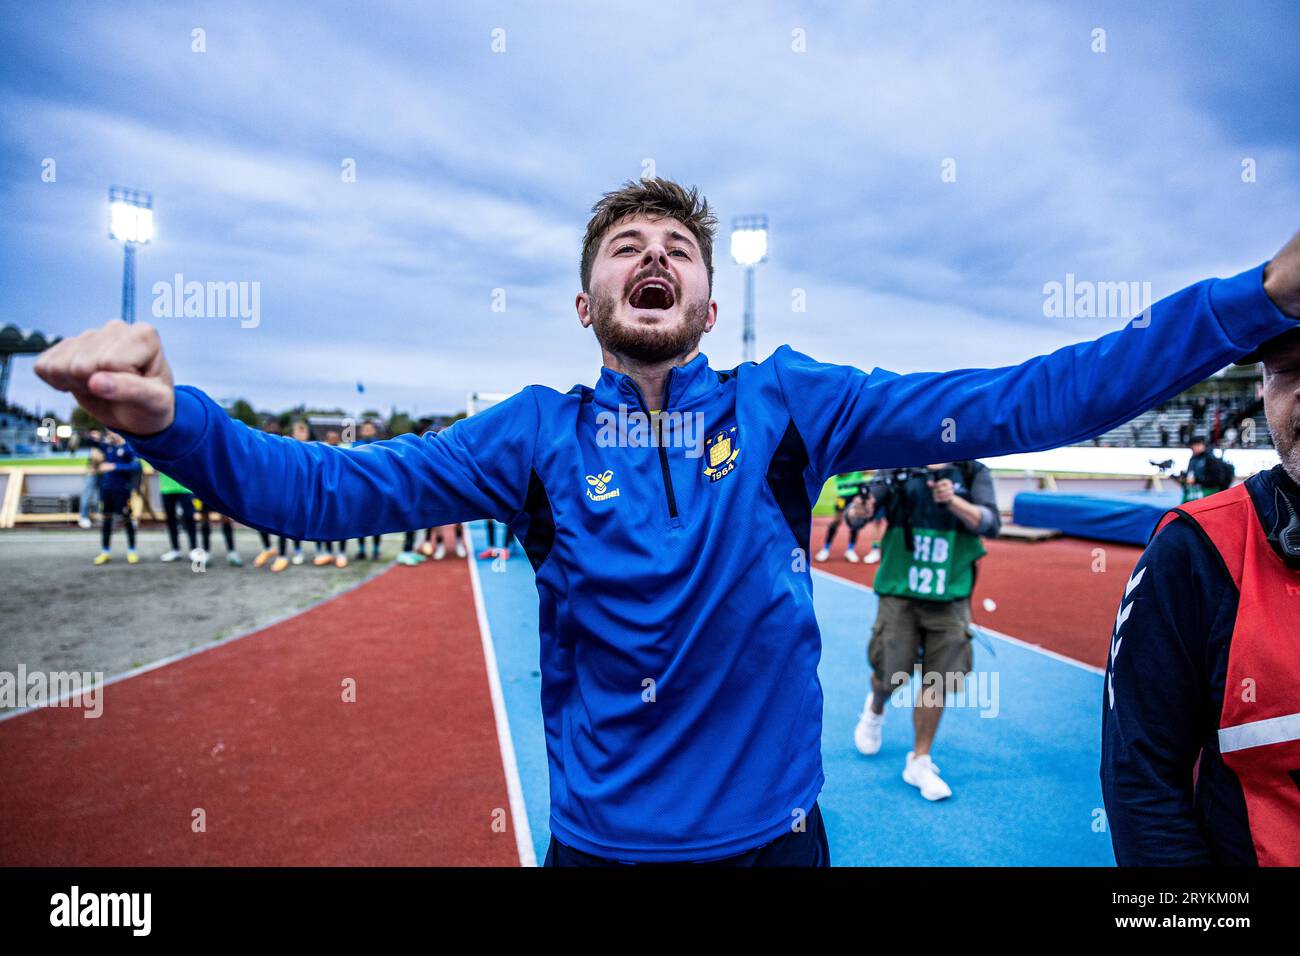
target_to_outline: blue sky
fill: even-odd
[[[593,201],[646,169],[702,188],[724,224],[715,255],[719,324],[701,343],[715,368],[740,362],[742,273],[728,258],[724,227],[738,214],[766,212],[772,220],[771,258],[757,274],[759,358],[784,342],[824,360],[904,371],[1006,364],[1119,327],[1123,319],[1045,318],[1043,284],[1066,279],[1149,282],[1157,298],[1205,276],[1233,274],[1267,259],[1300,224],[1300,8],[1294,3],[710,3],[168,4],[0,3],[0,190],[8,228],[0,232],[4,320],[68,336],[118,315],[122,250],[106,237],[106,190],[111,183],[153,190],[158,238],[139,255],[138,316],[158,325],[177,381],[276,410],[293,404],[398,407],[424,413],[460,410],[469,389],[510,392],[536,381],[562,389],[596,380],[601,353],[573,313],[581,238]],[[230,319],[152,318],[150,286],[179,272],[188,280],[261,283],[261,317],[255,329]],[[15,365],[10,400],[68,413],[72,400],[39,382],[27,357]],[[206,53],[192,52],[192,29],[205,30]],[[1106,30],[1106,52],[1092,52],[1094,27]],[[956,182],[942,182],[941,162],[956,160]],[[1257,181],[1242,182],[1242,159],[1254,159]],[[44,159],[55,159],[57,180],[41,181]],[[344,159],[356,160],[356,182],[340,176]],[[493,289],[505,289],[507,310],[493,311]],[[805,290],[806,312],[791,309],[795,289]]]

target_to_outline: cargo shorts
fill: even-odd
[[[973,663],[970,602],[969,597],[943,602],[887,595],[878,597],[879,606],[868,648],[868,661],[876,678],[887,685],[891,692],[906,682],[913,672],[917,659],[921,656],[923,681],[933,679],[930,674],[939,673],[939,679],[960,690],[964,676],[972,670]]]

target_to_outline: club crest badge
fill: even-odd
[[[712,481],[719,481],[734,469],[739,450],[737,440],[738,428],[734,425],[715,432],[705,442],[705,463],[704,474]]]

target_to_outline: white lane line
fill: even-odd
[[[505,775],[520,865],[524,867],[537,867],[537,861],[522,790],[522,786],[502,691],[497,662],[477,566],[476,547],[469,523],[462,525],[469,552],[468,557],[473,592],[503,767]]]

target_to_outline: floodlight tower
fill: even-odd
[[[114,186],[109,189],[109,237],[124,244],[124,265],[122,295],[122,321],[133,324],[135,316],[135,247],[152,241],[153,232],[152,193],[145,191],[129,189]]]
[[[742,341],[743,345],[743,361],[753,361],[755,357],[755,328],[754,283],[755,267],[767,259],[768,219],[766,215],[750,215],[733,218],[730,249],[733,259],[745,269],[745,291]]]

